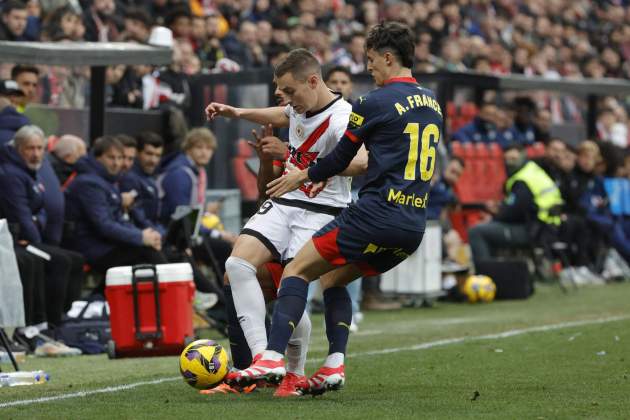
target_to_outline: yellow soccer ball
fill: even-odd
[[[199,389],[209,389],[214,387],[221,383],[228,372],[228,355],[225,349],[220,345],[211,340],[204,339],[195,341],[188,345],[183,351],[180,357],[180,372],[184,381],[193,387]]]
[[[482,302],[490,302],[494,300],[496,293],[496,285],[489,276],[483,275],[471,275],[466,280],[463,287],[463,293],[467,296],[469,303]]]

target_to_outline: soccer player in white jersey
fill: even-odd
[[[275,260],[283,262],[290,261],[317,230],[335,218],[350,202],[350,176],[363,173],[367,166],[367,152],[363,149],[340,176],[332,177],[324,186],[317,185],[318,194],[311,198],[312,184],[305,184],[297,190],[264,202],[257,213],[248,221],[238,238],[226,266],[237,316],[254,359],[258,359],[267,346],[265,322],[265,300],[256,276],[257,269],[266,263]],[[320,65],[315,57],[305,49],[298,49],[290,52],[284,60],[275,68],[275,81],[277,88],[289,101],[288,106],[257,109],[236,108],[224,104],[212,103],[205,108],[208,120],[220,116],[231,118],[241,118],[264,125],[271,124],[275,127],[289,127],[289,150],[284,162],[284,167],[308,168],[333,150],[346,129],[352,106],[338,94],[329,90],[323,81]],[[310,333],[310,321],[305,313],[294,329],[292,339],[301,345],[300,349],[289,347],[287,351],[288,372],[275,395],[280,397],[296,395],[295,384],[304,378],[305,350]],[[291,291],[279,289],[278,296]],[[283,169],[277,165],[278,177]],[[290,351],[299,351],[297,355],[291,356]],[[230,373],[226,380],[230,383]]]

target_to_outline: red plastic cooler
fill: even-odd
[[[111,268],[107,271],[105,293],[110,308],[111,338],[108,348],[109,358],[119,357],[179,354],[187,343],[193,340],[192,304],[195,291],[192,268],[187,262],[174,264],[125,266]]]

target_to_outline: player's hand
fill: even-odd
[[[268,136],[261,139],[260,142],[262,154],[267,158],[284,161],[287,155],[288,149],[287,144],[278,138],[273,136]]]
[[[301,170],[294,168],[289,168],[289,172],[281,177],[274,180],[267,184],[267,189],[266,193],[268,196],[273,198],[281,196],[300,187],[304,182],[308,180],[308,169]]]
[[[256,152],[260,160],[266,160],[265,156],[263,155],[262,148],[261,140],[267,136],[273,135],[273,129],[271,124],[261,126],[260,134],[256,129],[252,129],[251,133],[254,138],[254,141],[246,141]]]
[[[254,142],[248,140],[248,144],[254,148],[261,160],[285,160],[288,150],[287,144],[278,138],[274,136],[271,124],[266,126],[262,126],[260,134],[255,130],[252,130],[252,134],[256,141]]]
[[[309,197],[312,198],[316,197],[325,187],[327,183],[327,181],[319,181],[321,182],[313,183],[311,188],[309,192]]]
[[[213,102],[207,106],[205,110],[206,116],[208,120],[213,120],[217,116],[222,116],[228,118],[238,118],[238,109],[234,107],[224,104]]]

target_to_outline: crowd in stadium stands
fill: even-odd
[[[269,67],[293,47],[308,47],[325,65],[343,65],[353,73],[365,72],[364,42],[366,30],[381,19],[402,21],[414,29],[416,36],[416,70],[422,72],[471,70],[486,74],[512,74],[535,75],[550,79],[567,78],[571,79],[608,77],[625,78],[630,77],[630,9],[626,0],[552,0],[508,1],[504,0],[344,1],[326,0],[316,1],[262,0],[238,1],[208,0],[97,0],[91,1],[3,0],[0,27],[0,40],[25,41],[126,41],[173,46],[174,64],[164,68],[145,66],[112,66],[107,73],[109,105],[150,109],[169,103],[186,110],[190,103],[189,78],[197,74]],[[89,69],[54,67],[41,72],[41,82],[35,95],[38,102],[56,105],[80,107],[84,106]],[[624,148],[628,143],[628,124],[627,105],[609,98],[600,108],[598,123],[599,136]],[[538,94],[534,100],[554,123],[582,120],[581,106],[573,99]],[[151,36],[155,25],[162,25],[172,30],[172,39]],[[499,132],[507,119],[502,112],[494,112],[494,124]],[[497,131],[496,137],[500,142],[506,138]],[[0,70],[0,79],[9,77]]]
[[[170,106],[185,112],[190,105],[189,79],[199,74],[271,67],[292,48],[307,47],[326,65],[342,66],[336,86],[341,90],[353,74],[365,72],[365,30],[382,19],[403,21],[412,27],[417,37],[415,71],[475,71],[487,74],[524,74],[549,78],[630,77],[630,8],[627,0],[513,0],[331,1],[251,0],[247,1],[99,0],[1,0],[0,41],[128,41],[173,47],[173,64],[159,69],[147,65],[107,67],[107,105],[148,109]],[[27,324],[39,330],[17,335],[40,355],[77,353],[49,337],[82,288],[84,264],[101,273],[110,266],[173,260],[164,248],[169,218],[178,206],[200,203],[207,184],[205,168],[218,144],[208,129],[183,130],[181,149],[164,143],[157,133],[91,139],[89,151],[84,140],[70,134],[49,139],[22,114],[29,103],[82,108],[86,103],[90,69],[18,65],[0,65],[0,191],[0,215],[10,221],[24,289]],[[431,192],[429,217],[443,221],[448,256],[456,259],[453,245],[469,239],[473,261],[495,256],[500,248],[519,248],[532,243],[531,230],[539,231],[570,244],[567,257],[586,282],[600,280],[602,255],[610,248],[630,262],[630,172],[628,103],[610,96],[599,102],[596,139],[554,139],[549,127],[567,121],[584,123],[583,106],[574,98],[537,92],[501,102],[487,94],[479,104],[447,104],[448,148]],[[226,260],[235,237],[228,232],[210,230],[206,237],[214,256],[195,249],[195,258]],[[27,244],[33,244],[52,257],[46,261],[24,250]],[[213,287],[196,278],[197,289],[213,293]]]

